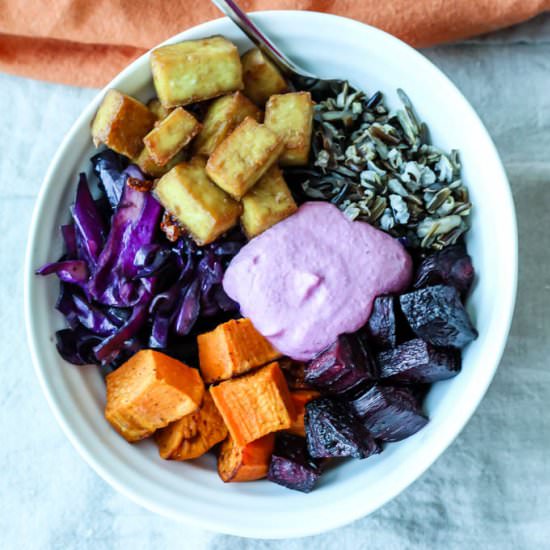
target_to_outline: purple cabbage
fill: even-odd
[[[136,190],[126,184],[119,204],[115,212],[107,241],[98,259],[97,266],[92,276],[89,286],[91,296],[96,300],[104,304],[122,307],[129,307],[143,301],[144,290],[141,283],[134,280],[139,269],[134,262],[137,253],[145,245],[152,243],[156,237],[163,209],[150,193],[144,193]],[[130,176],[133,166],[124,171]]]
[[[218,324],[236,316],[239,306],[225,294],[221,284],[225,267],[247,240],[239,229],[234,229],[211,245],[199,247],[186,235],[174,243],[168,241],[159,230],[162,208],[150,193],[138,191],[126,185],[128,177],[145,179],[140,170],[112,151],[105,150],[91,159],[94,171],[98,177],[101,196],[94,200],[85,175],[80,176],[75,204],[72,209],[74,222],[60,227],[66,251],[60,261],[46,264],[36,272],[41,275],[56,274],[60,280],[60,293],[55,308],[65,317],[68,327],[56,335],[58,352],[68,361],[78,364],[101,363],[103,372],[108,372],[119,365],[133,353],[143,348],[154,347],[183,360],[196,359],[196,334],[211,330]]]
[[[75,239],[79,259],[86,261],[90,267],[94,266],[99,257],[105,241],[106,229],[104,225],[103,219],[91,194],[85,174],[80,173],[75,202],[72,211],[72,215],[75,226]]]
[[[61,231],[66,252],[67,259],[75,259],[78,252],[77,247],[76,232],[75,225],[71,223],[72,224],[61,225]]]
[[[61,281],[74,284],[81,285],[87,282],[89,275],[88,267],[86,262],[82,260],[65,260],[63,261],[55,262],[46,264],[35,272],[39,275],[44,275],[56,274]]]
[[[108,362],[116,357],[119,351],[125,348],[128,342],[133,343],[132,339],[143,326],[147,319],[147,315],[148,303],[146,304],[140,304],[134,308],[131,316],[125,324],[116,332],[110,335],[94,348],[97,359],[103,362]]]
[[[100,186],[103,190],[113,210],[117,208],[124,188],[126,183],[126,178],[123,172],[127,166],[127,162],[125,158],[110,150],[106,150],[90,158],[92,164],[94,173],[98,178]]]

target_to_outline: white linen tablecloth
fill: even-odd
[[[46,169],[61,139],[95,91],[43,83],[0,74],[0,472],[0,547],[8,549],[142,549],[187,548],[360,549],[499,549],[550,548],[550,30],[550,14],[520,26],[463,43],[429,49],[425,53],[450,76],[478,111],[496,142],[511,181],[519,219],[520,247],[520,277],[516,314],[504,359],[488,394],[475,415],[458,439],[426,474],[392,502],[369,517],[323,535],[290,541],[254,541],[211,533],[181,525],[150,513],[113,491],[81,459],[60,430],[41,393],[27,350],[22,311],[22,280],[23,258],[32,207]]]

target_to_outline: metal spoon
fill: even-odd
[[[234,0],[211,0],[214,4],[238,26],[247,36],[280,71],[290,82],[296,90],[310,91],[314,100],[319,102],[329,94],[337,94],[342,88],[346,81],[335,79],[321,79],[299,67],[281,52],[252,21]]]

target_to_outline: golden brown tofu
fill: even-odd
[[[204,395],[204,385],[198,371],[162,353],[152,350],[141,350],[120,367],[106,377],[106,387],[107,399],[105,411],[105,417],[124,438],[131,442],[140,440],[150,435],[156,430],[197,410],[201,403]]]
[[[277,160],[283,149],[284,145],[282,139],[264,125],[260,124],[251,117],[246,117],[244,121],[224,140],[218,146],[208,160],[206,167],[209,177],[221,188],[239,201],[248,191]]]
[[[265,117],[265,125],[277,134],[284,142],[285,148],[279,160],[280,165],[306,165],[308,161],[311,143],[311,138],[313,115],[313,104],[309,92],[298,92],[271,96],[267,103]]]
[[[220,35],[204,39],[186,41],[176,44],[163,46],[154,50],[151,54],[151,65],[154,83],[158,97],[164,107],[171,107],[188,104],[220,96],[243,88],[241,63],[238,51],[235,45]]]
[[[248,116],[252,117],[259,122],[263,113],[241,92],[234,93],[214,100],[209,107],[203,122],[203,126],[201,131],[193,143],[193,148],[194,154],[199,155],[210,156],[217,146]]]
[[[143,141],[151,157],[156,164],[160,166],[164,166],[200,132],[201,125],[195,117],[180,106],[171,112],[168,116],[156,124],[154,129],[149,132],[144,138]]]
[[[159,100],[157,98],[153,98],[147,103],[147,107],[148,107],[150,111],[154,113],[158,120],[162,120],[168,116],[172,110],[168,108],[163,107]]]
[[[162,458],[178,460],[187,460],[200,457],[216,444],[224,440],[227,436],[228,432],[223,420],[216,407],[210,394],[206,392],[202,403],[199,409],[162,429],[156,432],[155,439],[159,448],[159,453]]]
[[[237,223],[242,210],[241,205],[235,201],[209,179],[206,173],[204,159],[197,157],[188,162],[179,164],[174,167],[157,182],[154,193],[159,201],[192,235],[195,241],[200,245],[208,244]]]
[[[186,150],[182,150],[178,153],[164,166],[160,166],[154,162],[148,150],[145,146],[139,155],[133,161],[143,172],[155,178],[161,177],[177,164],[186,160]]]
[[[272,166],[254,187],[242,198],[243,212],[241,216],[241,224],[248,238],[253,238],[275,224],[296,212],[297,206],[278,166]]]
[[[106,94],[93,120],[91,130],[93,141],[96,147],[102,143],[116,152],[131,158],[137,157],[143,147],[143,138],[153,127],[157,117],[142,103],[112,88]]]
[[[280,94],[288,90],[288,84],[279,71],[270,61],[266,59],[259,49],[253,48],[245,53],[242,57],[244,92],[248,97],[258,105],[263,107],[271,95]]]

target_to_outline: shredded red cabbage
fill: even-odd
[[[141,192],[125,184],[129,177],[145,180],[146,176],[134,165],[129,165],[124,158],[108,149],[92,157],[93,171],[98,181],[99,196],[94,199],[85,174],[80,174],[75,202],[71,210],[72,222],[60,227],[66,253],[58,262],[48,263],[36,271],[40,275],[56,274],[60,281],[60,293],[55,307],[65,318],[68,327],[56,333],[57,349],[64,359],[75,364],[100,364],[107,373],[141,348],[156,348],[183,360],[196,361],[196,335],[238,315],[237,305],[224,292],[221,284],[225,267],[246,241],[240,229],[233,230],[211,245],[199,247],[186,235],[174,243],[167,240],[159,229],[163,209],[149,192]]]

